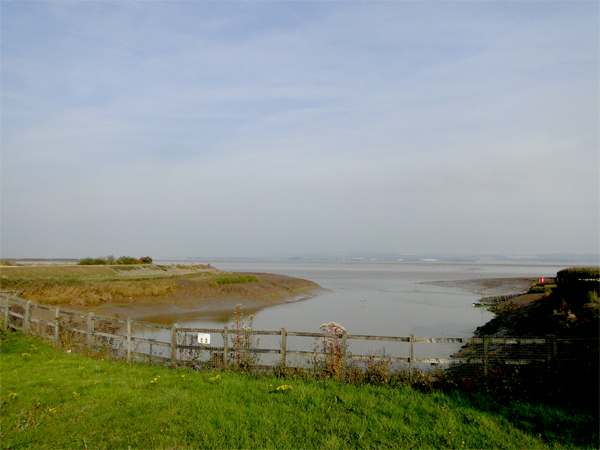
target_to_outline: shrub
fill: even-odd
[[[78,263],[80,265],[106,265],[107,263],[106,259],[100,258],[94,258],[89,257],[81,259]]]
[[[389,384],[391,379],[391,373],[389,360],[386,360],[385,350],[377,352],[367,360],[367,366],[365,372],[365,382],[372,384]]]
[[[559,285],[566,284],[570,284],[579,282],[584,281],[592,281],[598,283],[600,280],[600,267],[574,267],[559,271],[556,278]]]
[[[557,273],[557,285],[562,295],[570,298],[571,302],[581,304],[585,303],[589,292],[594,292],[598,293],[600,280],[600,267],[575,267],[562,270]]]
[[[116,263],[122,265],[126,265],[137,264],[138,262],[139,261],[135,258],[128,256],[123,256],[118,259],[117,259]]]
[[[556,285],[551,285],[553,284],[547,285],[538,285],[540,284],[533,286],[529,289],[528,293],[551,293],[556,287]]]
[[[151,257],[147,256],[142,257],[138,259],[128,256],[123,256],[118,259],[115,259],[114,255],[110,255],[106,257],[91,258],[91,257],[81,259],[78,263],[80,265],[122,265],[145,264],[152,264],[153,261]]]

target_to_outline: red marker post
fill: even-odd
[[[541,277],[540,279],[540,283],[543,284],[544,282],[544,277]]]

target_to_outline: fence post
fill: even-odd
[[[91,312],[87,314],[87,347],[90,349],[93,343],[93,330],[94,332],[93,319],[94,314],[95,313]]]
[[[413,335],[412,332],[409,336],[410,349],[409,352],[409,383],[413,383],[414,362],[414,350]]]
[[[223,332],[223,346],[224,344],[223,350],[223,354],[222,371],[225,371],[227,367],[227,358],[229,350],[228,347],[228,328],[229,327],[225,326]]]
[[[5,325],[8,329],[9,321],[10,300],[10,296],[7,295],[5,298],[6,298],[6,309],[4,313],[5,317],[4,318],[4,320]]]
[[[23,334],[27,334],[29,331],[29,325],[31,309],[31,300],[27,300],[26,305],[25,316],[23,324]]]
[[[287,340],[287,331],[285,327],[281,329],[281,351],[280,349],[281,357],[281,367],[285,367],[286,365]]]
[[[484,364],[484,374],[483,372],[484,377],[488,377],[489,365],[489,336],[485,335],[483,339]]]
[[[340,375],[340,381],[344,382],[346,378],[346,372],[347,350],[347,334],[346,330],[343,330],[342,335],[342,357]]]
[[[127,334],[127,344],[126,353],[127,363],[131,363],[131,317],[127,317],[127,326],[126,330]]]
[[[555,360],[557,355],[557,345],[556,336],[554,335],[547,335],[546,337],[547,351],[547,355],[548,367],[550,368],[552,364]]]
[[[171,338],[171,368],[175,368],[176,364],[177,354],[177,323],[174,323],[171,328],[172,333]]]
[[[54,344],[55,348],[58,348],[60,344],[60,311],[59,307],[56,307],[55,311],[54,326]]]

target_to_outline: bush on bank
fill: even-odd
[[[600,281],[600,267],[575,267],[562,270],[557,273],[557,284],[566,284],[575,283],[579,281],[586,281],[588,280],[598,282]]]
[[[142,257],[138,259],[128,256],[122,256],[117,259],[113,256],[109,255],[110,256],[104,257],[93,258],[89,257],[81,259],[78,263],[80,265],[116,265],[114,264],[123,265],[146,264],[152,264],[153,261],[151,257],[147,256]]]

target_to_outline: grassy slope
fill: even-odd
[[[183,265],[175,266],[145,265],[132,265],[122,266],[116,265],[112,266],[108,265],[83,265],[61,264],[49,264],[45,265],[35,265],[29,266],[25,265],[0,267],[1,280],[8,282],[14,279],[27,280],[52,279],[73,280],[77,279],[82,280],[103,280],[120,279],[124,277],[130,277],[141,278],[161,276],[165,277],[173,274],[178,269],[192,273],[208,273],[209,270],[196,269],[191,265],[187,266]],[[221,271],[214,271],[218,273]]]
[[[389,388],[378,386],[355,387],[330,381],[285,380],[225,372],[216,380],[216,373],[169,370],[165,368],[94,359],[82,355],[58,351],[37,340],[11,333],[4,336],[1,346],[2,381],[1,388],[1,444],[3,448],[353,448],[361,447],[394,448],[540,448],[597,447],[597,421],[592,417],[549,407],[526,404],[499,404],[491,397],[467,397],[457,393],[418,393],[407,387]],[[276,390],[282,384],[291,385],[292,389]]]
[[[143,265],[115,266],[42,265],[38,266],[26,266],[0,267],[0,289],[18,291],[21,297],[41,303],[56,305],[75,305],[89,307],[121,304],[124,299],[128,301],[133,298],[136,303],[152,302],[159,298],[172,300],[210,298],[263,298],[267,296],[291,296],[299,290],[320,288],[315,283],[283,276],[265,274],[259,278],[253,275],[232,274],[201,265]]]

